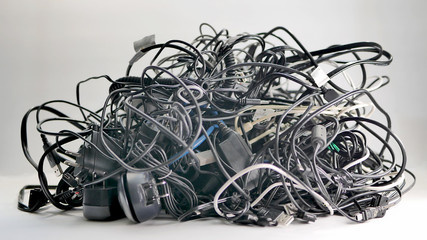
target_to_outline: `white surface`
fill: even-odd
[[[176,239],[259,239],[263,238],[334,239],[373,239],[379,237],[423,239],[426,214],[427,161],[425,161],[425,145],[427,116],[425,94],[427,83],[425,74],[427,50],[427,13],[427,1],[408,0],[404,1],[374,1],[370,0],[350,1],[331,0],[325,1],[272,1],[268,0],[258,1],[193,0],[183,1],[115,1],[107,0],[85,1],[21,1],[1,0],[0,5],[0,76],[2,85],[0,89],[0,100],[4,108],[0,120],[2,127],[0,170],[0,219],[1,239],[58,239],[107,237],[105,239],[132,237],[148,239],[152,237]],[[58,98],[74,101],[74,87],[77,82],[92,76],[107,74],[114,78],[123,76],[127,62],[133,55],[133,41],[154,33],[158,42],[164,42],[170,39],[179,39],[190,41],[198,34],[198,25],[203,22],[208,22],[218,29],[227,28],[232,33],[265,31],[279,25],[285,26],[296,35],[308,50],[316,50],[334,44],[342,44],[359,41],[376,41],[393,54],[394,60],[390,66],[367,69],[391,76],[391,84],[374,94],[379,102],[390,114],[393,120],[393,129],[406,145],[408,154],[408,167],[415,172],[419,179],[416,188],[405,197],[400,204],[388,211],[385,217],[363,224],[354,224],[341,217],[320,218],[315,224],[293,224],[284,228],[263,228],[231,225],[217,219],[181,223],[171,220],[160,219],[141,224],[132,224],[125,219],[111,222],[90,222],[83,219],[81,211],[61,212],[51,207],[37,214],[28,214],[16,210],[17,193],[23,185],[37,183],[36,173],[25,160],[21,150],[19,135],[20,121],[26,110],[45,101]],[[88,85],[82,97],[85,104],[91,107],[99,105],[105,97],[107,86],[99,87],[99,81]],[[28,140],[32,153],[38,157],[41,152],[39,138],[35,132],[29,132],[35,135]],[[141,65],[135,68],[135,75],[142,69]]]
[[[0,206],[1,217],[0,224],[2,231],[2,239],[43,239],[47,240],[68,239],[129,239],[133,237],[137,239],[201,239],[205,240],[212,239],[315,239],[341,239],[401,239],[405,237],[412,239],[425,239],[425,218],[427,211],[425,207],[427,196],[424,186],[418,185],[414,191],[405,196],[400,204],[387,211],[385,217],[360,224],[354,223],[341,216],[330,216],[318,218],[316,222],[307,224],[295,221],[288,226],[269,227],[245,226],[230,224],[221,219],[207,219],[197,220],[181,223],[175,220],[166,218],[159,218],[140,224],[135,224],[126,219],[106,222],[97,222],[84,220],[81,209],[64,212],[50,206],[37,213],[33,214],[17,211],[16,206],[17,195],[19,188],[35,179],[34,177],[14,176],[14,177],[0,177],[0,188],[2,192]]]

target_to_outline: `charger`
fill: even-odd
[[[252,156],[252,153],[250,149],[243,138],[236,132],[227,126],[223,122],[218,124],[220,131],[220,142],[217,146],[218,152],[223,160],[237,172],[242,170],[248,166]]]

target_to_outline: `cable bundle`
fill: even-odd
[[[387,76],[368,76],[367,69],[370,65],[388,66],[393,57],[377,43],[363,42],[331,46],[325,49],[309,52],[288,29],[280,27],[258,34],[240,34],[232,37],[227,30],[217,31],[208,24],[201,24],[199,36],[191,43],[179,40],[171,40],[162,44],[156,44],[152,35],[135,42],[136,55],[130,60],[125,76],[114,81],[108,76],[93,77],[77,84],[77,103],[58,100],[48,102],[29,110],[23,119],[21,133],[24,154],[38,172],[41,187],[32,193],[43,193],[45,200],[28,206],[20,205],[21,210],[34,211],[48,202],[63,210],[84,204],[83,208],[96,205],[91,194],[101,188],[112,202],[117,199],[114,190],[126,173],[149,174],[144,194],[150,191],[144,206],[157,201],[166,212],[181,221],[217,215],[235,223],[268,226],[291,223],[295,218],[302,221],[315,221],[318,215],[339,214],[357,223],[383,216],[387,209],[399,202],[401,196],[412,188],[416,177],[406,169],[406,153],[401,141],[391,130],[391,118],[377,102],[371,93],[390,83]],[[104,104],[97,112],[88,109],[80,104],[80,84],[96,78],[106,78],[111,84]],[[27,118],[32,111],[36,111],[37,129],[41,134],[45,151],[38,164],[32,159],[27,146]],[[46,158],[61,178],[55,193],[51,193],[43,167]],[[55,102],[77,107],[82,115],[78,118],[71,118],[52,106]],[[75,130],[47,131],[44,126],[54,121],[62,121],[70,124]],[[141,59],[148,60],[150,64],[137,76],[131,76],[132,67]],[[79,150],[66,149],[66,144],[73,141],[82,141]],[[119,199],[123,209],[123,197],[136,189],[125,191],[122,196],[119,189]],[[384,120],[378,121],[371,118],[376,109]],[[41,112],[51,112],[55,117],[41,119]],[[122,209],[134,218],[139,213]],[[405,172],[413,178],[408,185]],[[288,44],[291,39],[296,45]]]

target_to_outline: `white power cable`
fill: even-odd
[[[360,163],[361,163],[369,158],[370,154],[369,148],[367,152],[363,157],[360,157],[362,158],[356,160],[352,162],[351,162],[343,167],[344,170],[348,170],[347,169],[352,167]]]
[[[300,184],[298,180],[278,167],[274,165],[265,163],[260,163],[262,164],[257,164],[246,168],[237,173],[225,182],[221,188],[216,192],[213,202],[214,208],[216,212],[219,216],[225,217],[225,214],[219,209],[218,202],[219,198],[224,191],[235,181],[242,176],[252,171],[259,169],[270,169],[280,174],[294,182],[296,187],[307,190],[314,198],[323,203],[325,207],[327,207],[331,215],[333,215],[334,211],[330,204],[320,195],[307,187]]]

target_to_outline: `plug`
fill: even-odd
[[[323,87],[322,88],[323,95],[326,101],[330,102],[339,97],[340,96],[337,91],[336,91],[333,89],[327,89]]]
[[[286,226],[290,224],[294,219],[294,217],[285,213],[283,210],[281,210],[273,208],[261,208],[257,213],[258,216],[260,220],[266,220],[264,221],[271,223],[268,225],[284,225]]]
[[[29,212],[34,212],[38,210],[41,207],[47,204],[48,203],[48,199],[47,199],[39,185],[27,185],[22,188],[19,193],[18,202],[18,209],[22,211]],[[29,195],[25,195],[28,194],[26,190],[30,190]]]
[[[76,188],[78,185],[78,183],[74,176],[70,173],[66,173],[64,174],[63,175],[62,180],[67,183],[70,187],[72,187]]]
[[[389,198],[386,196],[379,194],[375,194],[372,201],[371,202],[370,206],[356,214],[355,213],[355,218],[359,221],[366,221],[375,218],[380,218],[384,217],[385,214],[388,209]]]
[[[361,221],[366,221],[375,218],[380,218],[384,216],[386,212],[387,208],[386,208],[382,206],[377,206],[379,207],[369,207],[360,212],[355,215],[356,220]]]
[[[311,213],[300,211],[298,211],[296,215],[296,219],[297,218],[304,221],[309,222],[315,222],[317,219],[316,215]]]
[[[47,157],[49,164],[54,171],[57,177],[61,176],[63,173],[63,171],[60,165],[61,161],[62,160],[66,161],[65,160],[64,158],[60,156],[56,150],[52,150],[46,157]],[[53,145],[49,142],[44,134],[41,135],[43,146],[44,151],[45,151]]]
[[[257,224],[258,224],[259,219],[258,216],[250,211],[249,211],[245,213],[237,219],[233,221],[235,223],[244,225]]]

